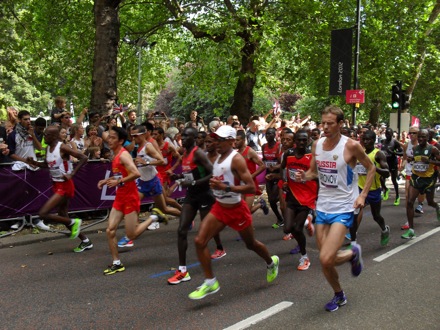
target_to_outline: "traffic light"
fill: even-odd
[[[410,102],[409,101],[409,96],[406,92],[402,92],[401,97],[401,108],[402,110],[409,109]]]
[[[392,100],[391,104],[393,109],[397,109],[395,110],[401,109],[402,95],[402,85],[401,81],[396,81],[396,84],[392,86]]]

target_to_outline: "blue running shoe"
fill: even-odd
[[[361,246],[358,244],[354,245],[352,244],[353,257],[351,261],[352,269],[352,275],[357,277],[358,276],[359,276],[362,271],[363,267],[363,264]]]
[[[345,305],[347,302],[346,296],[342,293],[342,295],[335,295],[330,302],[329,302],[325,305],[325,309],[330,312],[333,312],[339,309],[339,307]]]
[[[133,241],[128,239],[125,235],[124,237],[119,240],[118,243],[118,247],[122,248],[127,247],[133,247],[134,245]]]
[[[268,215],[269,211],[269,209],[265,200],[263,199],[265,198],[260,198],[259,203],[260,201],[261,209],[262,209],[264,214],[267,215]]]

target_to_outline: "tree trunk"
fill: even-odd
[[[369,123],[375,126],[377,126],[379,125],[379,121],[381,110],[382,103],[380,100],[376,99],[375,98],[372,102],[372,106],[370,110],[369,119]]]
[[[92,80],[92,90],[90,108],[89,112],[97,112],[101,114],[106,114],[112,110],[114,101],[117,95],[117,61],[118,47],[120,36],[120,27],[118,7],[122,0],[95,0],[94,5],[94,12],[96,32],[95,33],[95,45],[93,69]]]
[[[255,52],[257,48],[258,42],[246,40],[245,46],[242,49],[241,69],[240,69],[238,81],[235,89],[233,102],[230,109],[230,113],[238,116],[241,123],[247,124],[251,115],[251,111],[253,103],[253,90],[256,83],[256,77],[254,60]]]

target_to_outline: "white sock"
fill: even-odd
[[[185,266],[179,266],[179,271],[183,273],[187,272],[187,267]]]
[[[89,241],[89,240],[87,237],[86,239],[81,241],[84,243],[88,243]]]
[[[205,284],[209,286],[211,286],[217,281],[215,276],[214,278],[210,279],[205,279]]]
[[[119,260],[114,260],[113,263],[115,265],[121,265],[121,261]]]
[[[308,256],[307,253],[301,256],[302,259],[306,259],[307,258],[308,260]]]
[[[151,216],[150,214],[150,218],[154,221],[152,222],[156,222],[160,219],[159,218],[157,215],[152,214]]]
[[[75,219],[70,219],[70,224],[68,225],[72,226],[75,222]]]
[[[307,218],[306,221],[305,220],[304,226],[308,226],[309,222],[309,221]]]

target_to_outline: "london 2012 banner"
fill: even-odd
[[[0,220],[21,217],[27,215],[36,215],[45,202],[53,195],[52,186],[52,182],[50,178],[48,169],[40,169],[37,171],[24,170],[20,171],[13,171],[11,165],[0,165]],[[73,179],[75,186],[75,196],[71,201],[69,207],[69,211],[73,212],[78,211],[86,211],[110,209],[115,198],[116,189],[105,186],[103,189],[98,189],[97,185],[100,180],[108,178],[112,175],[111,168],[111,163],[104,163],[99,162],[89,162],[79,170]],[[174,191],[171,197],[178,199],[184,197],[186,189]],[[149,204],[153,202],[152,197],[146,197],[140,202],[143,204]]]
[[[353,51],[353,46],[352,42],[353,36],[353,30],[351,28],[347,29],[333,30],[331,34],[331,49],[330,72],[329,95],[345,95],[346,91],[350,89]]]

